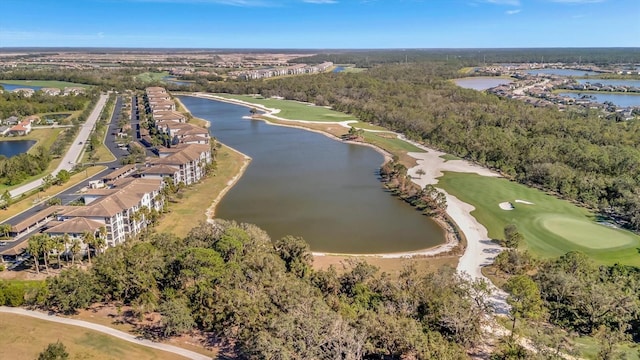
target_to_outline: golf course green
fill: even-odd
[[[628,231],[598,222],[596,215],[583,208],[540,191],[502,178],[486,177],[475,174],[447,172],[440,178],[437,186],[442,188],[459,199],[474,206],[476,210],[470,213],[487,228],[489,236],[494,239],[502,239],[504,226],[511,223],[516,225],[525,238],[524,246],[534,254],[543,258],[557,257],[571,251],[581,251],[601,264],[619,264],[640,266],[640,236]],[[501,203],[510,203],[510,206],[500,206]]]

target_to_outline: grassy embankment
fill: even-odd
[[[198,183],[188,187],[183,193],[183,197],[175,203],[169,203],[169,209],[170,213],[162,217],[158,225],[155,229],[158,232],[168,232],[180,236],[185,236],[193,227],[197,226],[199,222],[207,220],[206,211],[212,203],[212,202],[228,185],[233,178],[238,175],[245,160],[243,155],[223,145],[218,151],[216,160],[217,168],[212,175]]]
[[[311,104],[288,100],[282,100],[269,98],[269,99],[259,96],[242,95],[220,94],[214,94],[222,97],[244,101],[264,106],[268,108],[280,109],[280,112],[274,115],[285,119],[310,121],[327,122],[356,121],[358,120],[353,116],[329,109],[325,107],[311,105]]]
[[[44,80],[0,80],[0,85],[5,84],[23,86],[35,86],[51,88],[58,88],[62,89],[66,87],[90,87],[91,85],[75,83],[62,81]]]
[[[105,166],[94,166],[86,169],[86,171],[82,171],[71,176],[69,181],[63,185],[59,186],[55,185],[46,190],[41,192],[35,191],[30,194],[15,201],[6,210],[0,210],[0,223],[11,217],[16,215],[41,202],[51,197],[53,197],[58,193],[79,183],[105,169]]]
[[[348,125],[367,130],[378,130],[382,131],[387,130],[382,127],[359,121],[355,117],[329,109],[291,100],[266,99],[262,97],[258,97],[246,95],[215,94],[230,99],[239,100],[281,110],[276,116],[290,120],[295,120],[325,122],[328,124],[293,123],[289,121],[281,121],[268,117],[262,117],[266,120],[273,123],[287,125],[293,125],[326,132],[338,137],[347,133],[349,128],[334,124],[337,122],[348,121],[355,121]],[[407,152],[423,152],[425,151],[397,138],[392,132],[371,132],[365,131],[364,136],[365,142],[372,144],[394,155],[398,156],[403,163],[409,167],[415,165],[415,159],[407,155]]]
[[[0,318],[0,331],[3,335],[0,339],[0,358],[13,359],[35,359],[41,351],[45,349],[48,344],[58,341],[63,343],[73,359],[94,359],[98,360],[117,359],[129,359],[133,360],[152,359],[185,359],[177,355],[131,343],[94,331],[74,326],[61,324],[18,315],[1,313]]]
[[[640,255],[637,250],[640,246],[640,236],[630,232],[599,224],[595,215],[587,210],[536,189],[500,178],[485,177],[474,174],[456,173],[445,173],[437,185],[461,200],[470,204],[477,208],[471,214],[488,229],[489,237],[496,239],[502,239],[504,226],[510,223],[516,224],[525,239],[525,247],[534,254],[543,258],[556,257],[570,251],[581,251],[599,263],[609,265],[617,263],[640,266]],[[502,210],[498,205],[503,202],[509,202],[514,206],[514,210]],[[516,202],[517,199],[534,203],[533,205]]]

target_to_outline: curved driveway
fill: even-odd
[[[100,97],[93,110],[87,119],[82,125],[76,137],[59,165],[51,174],[55,177],[59,171],[64,170],[70,171],[75,165],[75,163],[82,151],[92,131],[107,100],[108,96],[107,94],[101,94]],[[14,198],[24,193],[37,188],[43,184],[43,179],[38,179],[14,189],[10,191],[11,198]]]
[[[179,347],[138,338],[128,333],[105,326],[84,321],[66,318],[35,311],[28,310],[21,308],[16,308],[0,306],[0,312],[15,314],[69,325],[82,327],[96,331],[136,344],[169,352],[183,356],[189,359],[202,360],[211,360],[211,357],[188,350]]]

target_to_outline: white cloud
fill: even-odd
[[[508,15],[513,15],[517,14],[521,12],[521,9],[517,9],[513,10],[509,10],[505,12]]]

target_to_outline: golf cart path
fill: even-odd
[[[118,338],[129,342],[148,347],[172,353],[182,356],[189,359],[200,360],[211,360],[211,357],[175,346],[151,341],[150,340],[142,339],[128,333],[105,326],[85,321],[61,317],[56,315],[18,308],[0,306],[0,312],[32,317],[37,319],[59,323],[86,328],[92,330]]]

